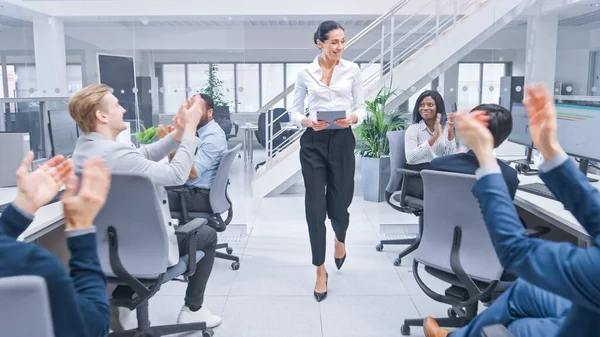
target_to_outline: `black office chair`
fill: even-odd
[[[233,218],[233,209],[231,201],[228,196],[227,190],[229,183],[229,173],[234,159],[242,144],[238,144],[232,149],[225,152],[222,158],[213,183],[209,193],[209,197],[212,213],[191,212],[186,209],[185,196],[190,190],[185,187],[169,190],[179,193],[182,208],[180,212],[171,212],[172,217],[181,221],[187,223],[192,219],[202,218],[208,220],[208,225],[214,228],[218,232],[224,232]],[[229,247],[228,243],[219,243],[216,249],[225,249],[227,253],[217,252],[215,257],[227,260],[232,261],[231,268],[234,270],[238,270],[240,266],[239,261],[239,257],[231,255],[233,253],[233,249]],[[224,221],[221,215],[227,211],[227,217]]]
[[[405,169],[406,164],[404,140],[405,130],[400,131],[391,131],[386,134],[389,141],[391,170],[390,179],[385,192],[385,197],[388,204],[395,210],[405,213],[413,214],[419,218],[419,236],[415,238],[388,240],[381,240],[376,247],[376,251],[382,251],[385,245],[410,245],[400,253],[397,259],[393,262],[395,266],[399,266],[402,262],[402,258],[409,254],[418,248],[421,235],[423,231],[423,200],[406,194],[409,179],[416,177],[420,177],[420,173],[416,171]]]
[[[268,153],[269,156],[273,156],[273,154],[277,152],[276,148],[282,144],[287,138],[291,136],[296,132],[292,130],[284,131],[279,135],[276,134],[282,130],[281,124],[281,120],[285,120],[289,121],[289,115],[285,109],[279,108],[275,108],[272,113],[274,122],[272,124],[272,136],[278,135],[276,136],[273,141],[272,148],[274,151]],[[265,136],[267,134],[266,129],[265,121],[267,113],[260,113],[257,124],[258,128],[255,132],[255,135],[260,145],[266,148],[268,142]],[[255,165],[255,170],[259,170],[257,169],[266,163],[264,161]],[[283,115],[280,119],[276,119],[276,117]]]
[[[214,109],[213,117],[214,121],[222,128],[226,136],[227,141],[232,138],[237,137],[239,129],[239,125],[231,120],[231,115],[230,117],[229,109],[224,107],[218,107]]]

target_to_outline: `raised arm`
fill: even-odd
[[[504,178],[500,173],[500,168],[497,164],[482,168],[495,171],[480,178],[473,189],[473,193],[479,200],[486,225],[496,252],[502,265],[509,271],[532,284],[568,299],[578,304],[594,310],[600,309],[600,288],[597,284],[600,274],[598,263],[600,259],[600,248],[596,246],[585,248],[578,248],[569,243],[561,243],[528,238],[518,216],[509,194]],[[477,176],[482,175],[481,168]]]
[[[160,163],[147,159],[138,152],[134,150],[123,147],[119,149],[119,153],[114,154],[114,161],[111,166],[116,170],[120,170],[132,172],[136,172],[148,175],[156,185],[163,186],[176,186],[183,185],[187,180],[192,167],[195,153],[200,141],[197,137],[186,133],[182,138],[181,143],[172,160],[167,164]]]
[[[175,139],[172,134],[170,134],[156,142],[140,148],[139,147],[138,151],[143,157],[149,160],[155,161],[159,161],[166,157],[171,153],[177,150],[181,143]]]

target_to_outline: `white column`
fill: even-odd
[[[37,89],[35,96],[42,97],[53,96],[68,97],[67,82],[66,59],[64,29],[63,22],[54,18],[48,18],[46,19],[37,19],[33,21],[35,56],[36,69]]]
[[[558,14],[543,15],[539,14],[528,19],[527,28],[526,56],[525,83],[530,84],[539,82],[543,82],[551,92],[554,88],[556,65],[557,46],[558,24]]]

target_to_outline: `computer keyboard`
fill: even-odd
[[[540,196],[555,200],[557,200],[557,199],[551,191],[547,188],[545,184],[541,183],[532,183],[528,184],[520,185],[517,189]]]

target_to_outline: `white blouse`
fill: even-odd
[[[405,154],[407,164],[412,165],[432,162],[433,158],[457,153],[457,147],[456,138],[449,142],[447,124],[443,129],[442,133],[433,146],[429,146],[429,139],[433,134],[427,126],[424,120],[422,120],[417,124],[411,124],[405,133]]]
[[[335,66],[329,86],[320,81],[323,72],[319,64],[319,56],[317,56],[313,62],[299,72],[295,83],[294,98],[292,106],[289,110],[290,120],[299,127],[302,127],[301,123],[305,115],[304,105],[306,96],[308,95],[308,108],[310,117],[316,117],[317,111],[330,111],[341,110],[346,111],[346,114],[354,113],[357,117],[358,122],[352,126],[355,127],[362,123],[367,114],[364,99],[364,91],[361,71],[359,67],[356,63],[344,60],[340,60],[339,64]]]

